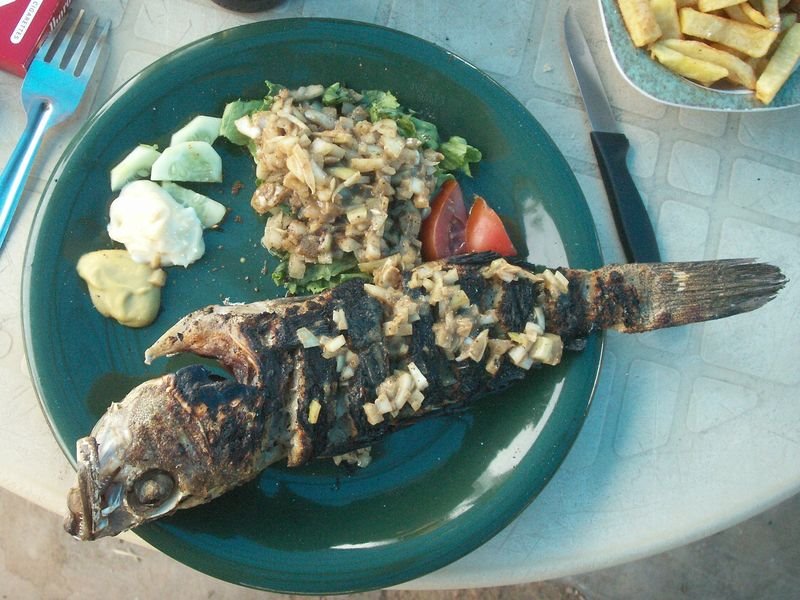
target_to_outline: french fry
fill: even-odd
[[[795,24],[785,35],[763,72],[758,79],[756,85],[756,97],[765,104],[769,104],[789,77],[800,60],[800,24]]]
[[[648,45],[660,38],[662,33],[651,8],[649,0],[618,0],[618,4],[627,29],[635,46],[640,47]]]
[[[770,28],[770,23],[766,16],[753,7],[747,2],[743,2],[740,6],[745,15],[755,24],[765,28]]]
[[[744,53],[719,43],[713,42],[703,42],[714,48],[728,53],[740,59],[749,64],[751,60],[757,60],[753,59]]]
[[[690,40],[677,40],[673,39],[660,42],[673,50],[692,58],[719,65],[728,71],[728,79],[749,89],[755,89],[756,83],[756,77],[753,68],[747,63],[730,53],[710,46],[702,42]]]
[[[752,25],[754,22],[746,15],[741,6],[741,2],[739,4],[725,8],[724,11],[728,17],[738,22]]]
[[[681,8],[680,12],[681,30],[686,35],[711,41],[715,41],[754,57],[761,57],[765,55],[777,36],[777,32],[750,25],[743,24],[733,20],[699,12],[690,8]]]
[[[741,4],[743,0],[698,0],[697,5],[698,10],[702,12],[710,12]]]
[[[755,92],[756,98],[765,103],[771,102],[800,62],[800,0],[617,0],[624,22],[636,47],[646,46],[653,58],[677,74],[709,87],[724,78],[737,85]]]
[[[652,10],[656,20],[662,32],[661,39],[679,39],[682,37],[678,15],[676,0],[650,0]]]
[[[698,82],[703,85],[708,86],[728,76],[728,70],[718,65],[705,61],[689,57],[668,47],[666,41],[653,44],[650,49],[652,56],[662,64],[677,74]]]
[[[781,17],[779,10],[778,0],[763,0],[763,13],[769,24],[769,27],[774,30],[780,30]]]

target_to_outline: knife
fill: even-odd
[[[570,59],[592,127],[590,137],[624,251],[629,262],[661,262],[658,246],[649,216],[627,166],[627,157],[629,142],[626,136],[620,132],[606,95],[595,63],[592,57],[584,34],[570,7],[566,13],[564,29],[566,43]]]

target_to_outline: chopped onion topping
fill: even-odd
[[[408,403],[415,413],[420,409],[422,404],[424,400],[424,396],[420,390],[414,390],[411,394]]]
[[[556,281],[562,293],[567,293],[569,286],[569,282],[565,275],[560,271],[555,271],[555,277]]]
[[[535,361],[550,365],[556,365],[560,362],[563,350],[563,343],[560,337],[554,334],[546,333],[538,337],[531,353],[531,358]]]
[[[388,398],[385,394],[381,394],[375,401],[374,405],[381,414],[391,413],[394,409],[392,402]]]
[[[315,399],[310,402],[308,413],[308,422],[311,424],[315,424],[317,423],[322,406],[318,400]]]
[[[297,330],[296,334],[300,342],[304,348],[308,348],[317,347],[320,345],[320,341],[308,328],[302,327]]]
[[[368,423],[372,425],[376,425],[384,421],[384,418],[382,413],[378,408],[375,403],[368,402],[363,405],[363,409],[365,413]]]
[[[338,330],[342,331],[348,329],[348,325],[345,312],[343,308],[338,308],[333,310],[332,319]]]
[[[321,344],[324,351],[330,354],[334,354],[335,353],[346,345],[346,340],[344,336],[340,334],[334,338],[325,339],[324,343],[321,339]]]
[[[429,383],[417,365],[413,362],[409,362],[407,366],[408,371],[413,378],[415,385],[418,390],[424,390],[428,387]]]

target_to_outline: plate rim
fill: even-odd
[[[94,111],[76,133],[60,157],[46,184],[35,212],[23,259],[21,304],[23,332],[26,360],[36,396],[50,429],[60,448],[74,468],[76,463],[69,446],[71,442],[58,431],[51,408],[45,400],[40,375],[34,360],[31,316],[30,303],[34,262],[36,258],[38,235],[43,225],[60,173],[70,161],[85,134],[94,127],[108,109],[142,79],[159,70],[164,63],[186,53],[190,53],[205,44],[212,44],[234,31],[241,33],[243,38],[268,37],[283,24],[307,26],[335,26],[343,25],[407,39],[428,52],[441,53],[442,57],[459,63],[471,74],[485,80],[488,85],[525,113],[528,125],[532,124],[552,147],[557,149],[557,160],[563,163],[567,176],[578,193],[579,205],[589,219],[583,225],[589,227],[593,240],[591,251],[598,263],[587,267],[598,267],[602,257],[595,223],[581,188],[564,155],[540,123],[520,101],[488,74],[456,53],[415,35],[380,25],[364,22],[331,18],[295,17],[253,22],[218,31],[175,49],[159,58],[124,82]],[[189,566],[221,579],[250,587],[284,593],[317,594],[358,592],[395,585],[427,574],[451,563],[472,551],[496,535],[533,502],[541,489],[516,505],[514,513],[497,520],[495,526],[467,537],[469,542],[456,551],[445,552],[438,560],[422,561],[403,576],[375,581],[373,585],[360,585],[348,588],[292,588],[270,587],[252,579],[235,578],[225,569],[208,569],[208,558],[203,568],[185,560],[186,554],[195,554],[195,549],[191,547],[165,549],[156,545],[166,534],[163,528],[150,526],[138,528],[132,532],[156,546],[158,550]],[[589,351],[595,354],[588,396],[581,404],[583,409],[580,414],[573,415],[567,431],[568,441],[548,471],[547,480],[551,479],[566,457],[583,424],[596,392],[604,355],[605,335],[599,335],[589,342]]]

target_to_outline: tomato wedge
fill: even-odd
[[[466,252],[494,251],[503,256],[513,256],[517,253],[500,218],[494,210],[490,208],[483,198],[476,195],[474,203],[470,210],[466,225]]]
[[[465,231],[467,220],[467,213],[460,187],[455,180],[449,180],[443,184],[431,205],[431,213],[421,224],[420,237],[422,244],[422,256],[425,261],[435,260],[463,253],[465,244]]]

